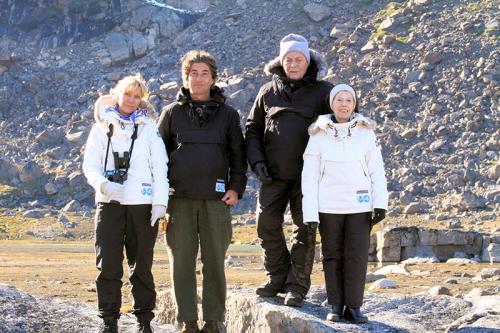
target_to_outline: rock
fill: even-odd
[[[366,279],[365,282],[368,283],[376,281],[382,279],[386,278],[386,276],[381,274],[373,274],[369,273],[366,275]]]
[[[443,295],[451,296],[450,290],[448,288],[441,286],[434,286],[428,290],[428,294],[432,296],[436,296]]]
[[[492,166],[488,169],[488,176],[490,179],[497,180],[500,176],[500,164],[496,164]]]
[[[54,184],[49,182],[44,185],[45,192],[49,195],[56,194],[58,191],[57,186]]]
[[[141,33],[134,31],[131,38],[134,55],[137,58],[141,57],[146,54],[146,53],[148,49],[148,43],[146,39]]]
[[[455,207],[460,211],[465,211],[482,206],[480,202],[475,194],[467,191],[467,192],[452,195],[442,201],[446,205],[452,205],[450,206]]]
[[[370,292],[371,291],[379,289],[394,289],[398,287],[396,283],[393,281],[385,278],[375,281],[369,288]]]
[[[401,261],[401,264],[405,264],[410,265],[425,263],[437,263],[441,262],[435,257],[415,257],[411,258]]]
[[[361,52],[365,53],[369,53],[375,51],[377,48],[375,42],[370,40],[361,48]]]
[[[332,29],[330,33],[330,37],[337,39],[344,39],[348,37],[353,27],[353,25],[349,23],[344,23],[346,24],[336,24]]]
[[[46,214],[50,214],[50,211],[45,209],[35,209],[33,210],[29,210],[23,213],[23,217],[30,218],[41,218],[45,216]]]
[[[421,208],[421,207],[419,202],[412,202],[404,208],[403,213],[406,214],[414,214],[420,212]]]
[[[75,212],[79,210],[80,208],[80,203],[76,200],[72,200],[66,204],[62,210],[64,212]]]
[[[0,158],[0,183],[4,182],[6,183],[10,183],[11,178],[15,178],[19,177],[19,173],[16,167],[6,159]]]
[[[479,263],[475,261],[470,259],[462,258],[451,258],[446,261],[447,265],[448,264],[469,265],[467,264],[477,264]]]
[[[398,274],[409,276],[410,274],[411,273],[407,270],[406,265],[402,264],[403,265],[389,265],[381,268],[377,270],[374,274],[379,275]]]
[[[303,8],[303,9],[309,17],[309,18],[315,22],[319,22],[325,19],[331,15],[331,8],[325,5],[316,3],[307,3]]]
[[[446,284],[458,284],[458,281],[456,279],[450,278],[446,280],[443,282]]]
[[[42,171],[37,163],[33,161],[27,163],[23,166],[19,172],[19,176],[21,181],[24,183],[26,183],[38,180],[42,175]]]
[[[487,248],[487,249],[491,264],[500,262],[500,244],[494,243],[490,243]]]
[[[436,52],[427,52],[422,59],[422,63],[436,64],[442,61],[442,58],[440,54]]]
[[[113,64],[118,64],[123,62],[129,59],[129,48],[127,44],[125,36],[121,33],[117,32],[110,32],[105,38],[104,42],[108,50]]]

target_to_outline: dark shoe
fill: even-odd
[[[118,319],[117,319],[113,317],[105,317],[104,316],[103,321],[99,327],[99,329],[98,333],[118,333]]]
[[[221,322],[209,320],[207,320],[204,325],[201,331],[201,333],[225,333],[226,331],[223,323]]]
[[[287,292],[284,303],[285,305],[294,307],[298,307],[302,304],[304,297],[303,295],[297,292],[293,291],[288,291],[290,292]]]
[[[344,310],[344,305],[334,304],[332,306],[332,311],[327,316],[327,320],[334,322],[338,322],[342,320],[342,318]]]
[[[197,321],[190,321],[188,322],[184,322],[183,325],[183,330],[180,332],[183,333],[198,333],[200,332],[198,326]]]
[[[134,332],[135,333],[153,333],[153,331],[152,329],[149,321],[144,321],[146,322],[140,322],[138,323]]]
[[[366,323],[368,322],[368,318],[362,314],[359,307],[352,307],[346,306],[343,314],[344,318],[352,323]]]
[[[274,297],[279,293],[284,291],[269,282],[267,282],[256,289],[256,294],[262,297]]]

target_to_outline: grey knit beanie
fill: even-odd
[[[289,34],[280,41],[280,52],[279,56],[281,65],[283,63],[283,59],[288,52],[295,51],[302,53],[306,58],[308,65],[310,62],[310,54],[308,42],[303,36],[295,34]]]

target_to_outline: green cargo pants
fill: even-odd
[[[224,321],[226,293],[226,283],[224,267],[226,252],[231,240],[232,233],[230,209],[224,202],[217,200],[200,200],[171,197],[168,205],[169,223],[166,236],[171,268],[171,273],[178,313],[177,320],[182,322],[198,320],[197,304],[196,260],[199,245],[201,249],[202,272],[203,276],[202,300],[203,320]]]

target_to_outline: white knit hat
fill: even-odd
[[[354,106],[356,106],[356,94],[354,90],[350,85],[346,84],[339,84],[333,87],[331,91],[329,97],[330,108],[332,105],[332,103],[336,95],[341,91],[345,91],[349,92],[353,96],[354,102]]]
[[[310,63],[310,54],[308,42],[303,36],[295,34],[289,34],[280,41],[280,52],[279,56],[281,65],[283,63],[283,59],[288,52],[296,51],[302,53],[305,57],[308,64]]]

